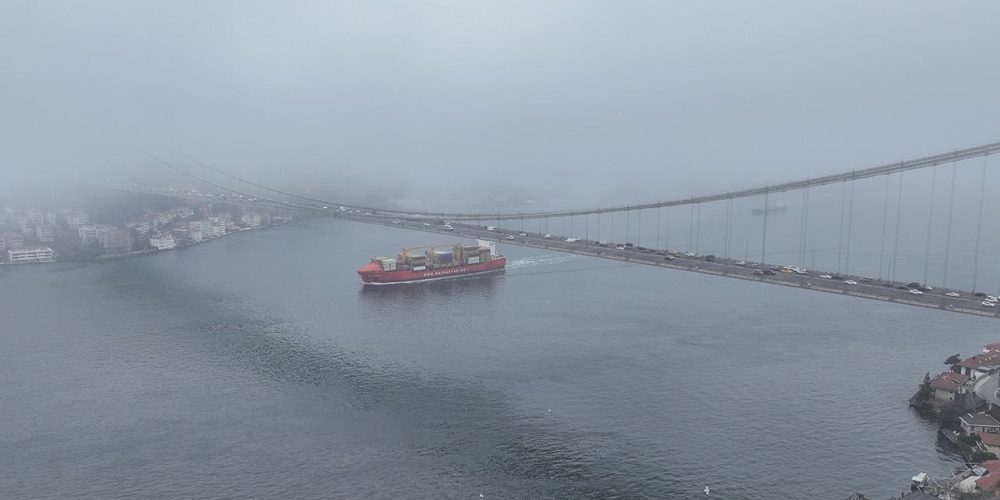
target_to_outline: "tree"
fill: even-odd
[[[918,400],[929,400],[931,393],[931,379],[928,372],[925,376],[923,381],[920,385],[916,398]]]

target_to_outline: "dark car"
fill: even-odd
[[[763,273],[763,274],[767,275],[772,276],[776,274],[775,271],[774,271],[770,269],[766,269],[762,271]]]
[[[766,273],[763,271],[758,269],[753,271],[754,275],[757,275],[762,276]]]
[[[911,282],[906,285],[911,289],[919,289],[923,287],[924,286],[917,282]]]
[[[706,255],[704,258],[705,261],[710,262],[715,262],[716,260],[716,256],[712,255]]]
[[[982,292],[976,292],[975,291],[974,296],[981,298],[987,297],[986,296],[986,294]]]
[[[910,287],[903,285],[898,285],[893,288],[900,290],[909,290],[910,288]]]
[[[666,255],[664,258],[664,260],[668,261],[672,261],[675,260],[675,257],[671,255]]]

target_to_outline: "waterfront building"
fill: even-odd
[[[89,224],[90,220],[88,214],[80,210],[69,209],[60,211],[60,213],[65,219],[67,224],[73,227],[78,227],[82,225]]]
[[[975,481],[977,487],[984,492],[989,493],[995,492],[1000,484],[1000,460],[989,460],[982,463],[981,465],[985,470],[986,474],[981,476]]]
[[[1000,373],[1000,343],[994,343],[984,347],[983,351],[969,358],[961,360],[957,365],[961,373],[974,380],[984,376]]]
[[[217,216],[213,217],[210,217],[209,220],[211,224],[211,230],[210,234],[214,237],[218,237],[222,236],[226,234],[226,220],[224,217]]]
[[[194,210],[188,207],[184,206],[177,206],[170,210],[170,215],[173,217],[179,217],[183,219],[186,219],[194,216]]]
[[[21,233],[11,232],[8,232],[0,234],[0,249],[6,250],[23,248],[24,242],[23,236]]]
[[[194,241],[199,241],[213,236],[212,222],[208,220],[195,220],[188,223],[189,237]]]
[[[97,234],[97,238],[104,249],[106,254],[123,254],[128,253],[131,249],[131,235],[129,231],[124,229],[120,229],[114,226],[107,225],[103,225],[98,228]]]
[[[172,234],[166,233],[168,234],[157,233],[150,237],[149,240],[150,246],[158,250],[168,250],[176,248],[176,242]]]
[[[159,229],[169,224],[172,218],[171,216],[165,213],[161,213],[155,215],[151,217],[151,226],[154,231]]]
[[[953,402],[963,397],[967,392],[967,383],[969,379],[966,375],[949,371],[937,375],[931,382],[930,386],[932,398],[939,401],[946,401]]]
[[[962,415],[959,419],[962,429],[969,435],[976,433],[1000,433],[1000,423],[993,416],[986,412],[976,412]]]
[[[39,247],[35,248],[11,249],[7,251],[8,255],[8,262],[11,264],[16,264],[39,263],[54,262],[54,253],[52,249],[48,247]]]
[[[993,453],[1000,456],[1000,434],[983,433],[979,433],[981,440],[980,448],[984,451]]]
[[[252,213],[249,213],[242,215],[241,220],[242,223],[251,228],[257,228],[261,226],[263,222],[262,217],[258,214]]]
[[[147,234],[153,229],[150,221],[145,219],[140,219],[127,222],[126,225],[127,228],[135,231],[139,234]]]
[[[29,225],[36,226],[46,223],[45,217],[45,213],[40,210],[30,210],[26,212],[26,218]]]
[[[35,231],[36,236],[39,241],[44,242],[53,242],[55,239],[56,230],[55,232],[55,226],[51,224],[43,224],[36,226]]]
[[[17,212],[9,217],[8,216],[8,221],[10,225],[16,226],[23,231],[27,229],[29,225],[29,220],[27,215],[23,213]]]
[[[94,242],[96,242],[98,237],[97,234],[98,229],[96,225],[88,224],[83,224],[85,225],[80,225],[77,229],[80,242],[85,245]]]

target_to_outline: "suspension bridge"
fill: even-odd
[[[1000,142],[996,142],[826,175],[759,186],[746,189],[644,203],[564,210],[477,213],[454,211],[432,211],[363,205],[308,196],[267,186],[188,157],[183,166],[157,158],[157,163],[216,191],[212,194],[135,186],[119,187],[130,191],[252,206],[261,204],[301,213],[330,216],[360,222],[468,237],[716,275],[992,317],[1000,317],[1000,305],[980,286],[986,178],[990,158],[1000,152]],[[925,202],[927,222],[924,239],[923,272],[911,265],[904,279],[901,232],[915,210],[904,210],[904,177],[926,169],[931,172],[928,195],[920,195]],[[952,253],[958,168],[978,173],[974,243],[958,260]],[[790,230],[789,215],[784,215],[779,228],[774,226],[775,209],[772,202],[777,194],[798,192],[797,248],[787,251],[774,251],[768,244],[778,228],[786,248]],[[815,219],[832,214],[810,214],[813,193],[839,187],[839,215],[817,231]],[[816,249],[810,247],[817,233],[832,230],[836,233],[835,267],[831,258],[828,272],[805,268],[812,253],[811,268],[816,267]],[[870,199],[861,221],[856,213],[855,184],[874,183],[876,178],[884,178],[873,214]],[[709,246],[714,253],[701,252],[703,212],[714,211],[717,221]],[[682,250],[677,250],[677,221],[671,238],[671,221],[676,219],[677,208],[687,208],[686,239]],[[940,196],[937,175],[939,166],[952,166],[944,208],[934,202]],[[948,287],[956,263],[971,271],[971,283]],[[736,215],[737,202],[751,207],[758,218],[748,223]],[[859,221],[876,226],[877,246],[871,234],[859,236]],[[944,217],[945,233],[933,239],[933,221]],[[870,252],[858,255],[857,238],[863,238]],[[853,274],[851,257],[866,257],[866,272],[855,261]],[[741,237],[745,241],[741,259],[733,247]],[[932,261],[940,271],[940,279],[928,277]],[[943,255],[931,252],[934,241],[944,243]],[[921,259],[909,255],[910,264]],[[751,236],[756,246],[750,252]],[[989,259],[997,260],[993,250]]]

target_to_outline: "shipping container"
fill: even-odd
[[[479,264],[480,262],[480,258],[478,257],[469,257],[467,260],[467,264]]]

